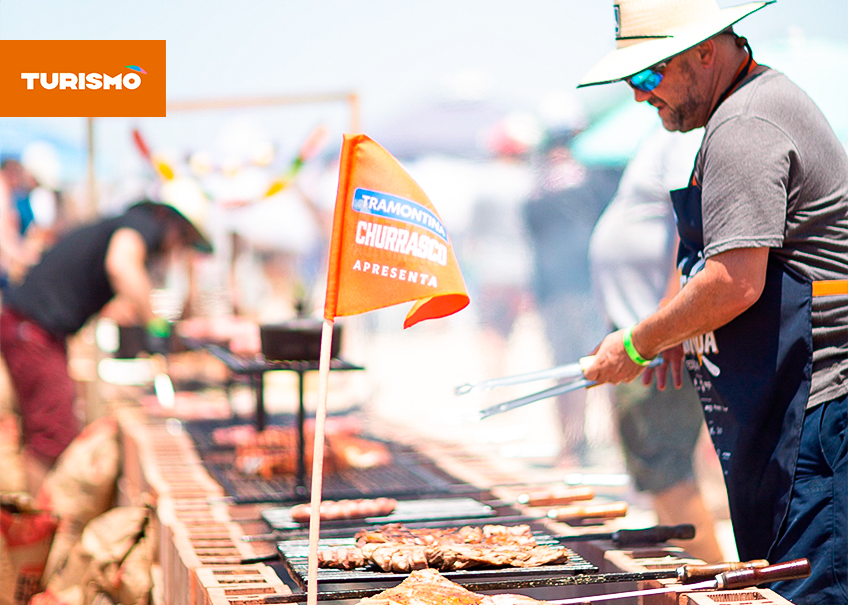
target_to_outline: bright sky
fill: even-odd
[[[0,0],[0,39],[167,39],[168,100],[356,90],[361,96],[363,131],[412,107],[456,91],[456,82],[533,110],[544,93],[554,90],[572,88],[589,67],[613,46],[613,13],[610,0],[531,0],[496,2],[489,0],[189,0]],[[848,26],[848,3],[844,0],[781,0],[743,20],[736,29],[751,40],[756,55],[757,42],[785,37],[792,26],[809,36],[843,40]],[[210,136],[201,117],[172,114],[166,119],[144,123],[155,140]],[[617,85],[590,89],[580,96],[589,103],[623,92]],[[97,135],[109,146],[109,136],[126,137],[126,124],[114,122],[100,126]],[[321,117],[303,112],[294,131],[288,135],[293,144]],[[56,127],[78,134],[82,131],[78,121],[61,121]],[[336,119],[346,121],[346,113],[336,108]],[[719,0],[721,7],[738,3]]]

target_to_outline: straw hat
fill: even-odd
[[[715,0],[617,0],[614,5],[616,22],[616,49],[608,54],[585,75],[578,87],[609,83],[621,80],[685,51],[716,35],[745,17],[774,2],[770,0],[750,3],[723,9],[719,8]]]

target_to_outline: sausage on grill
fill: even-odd
[[[320,518],[325,521],[385,516],[391,514],[395,509],[397,502],[394,498],[382,498],[331,501],[333,500],[322,501],[320,507]],[[290,515],[293,520],[300,523],[309,523],[311,511],[311,504],[300,504],[291,508]]]

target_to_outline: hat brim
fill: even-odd
[[[213,247],[207,236],[199,229],[197,225],[177,209],[169,204],[146,200],[135,205],[138,206],[148,206],[153,207],[157,206],[166,208],[182,219],[190,229],[192,239],[191,244],[196,250],[205,253],[213,253]]]
[[[213,252],[213,247],[209,239],[197,228],[198,227],[175,209],[173,210],[184,219],[191,229],[194,238],[192,244],[195,249],[206,254]]]
[[[768,0],[722,9],[711,18],[675,32],[670,37],[647,41],[611,51],[586,74],[577,88],[610,83],[622,80],[685,51],[718,34],[747,16],[776,1]]]

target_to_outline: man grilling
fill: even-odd
[[[80,430],[74,407],[76,387],[68,372],[66,340],[117,296],[123,300],[133,319],[147,326],[152,345],[160,347],[171,332],[168,321],[154,313],[150,300],[151,280],[148,267],[153,259],[163,259],[173,252],[193,246],[202,251],[211,251],[211,244],[205,233],[205,197],[175,180],[157,202],[146,200],[135,205],[119,216],[102,219],[70,231],[30,270],[22,283],[11,287],[5,292],[0,320],[0,345],[17,397],[22,422],[24,446],[22,454],[25,476],[30,493],[36,494],[46,474]]]
[[[606,336],[585,376],[600,383],[622,383],[636,378],[652,358],[662,353],[679,387],[683,356],[700,396],[713,440],[724,470],[738,551],[741,559],[768,558],[772,563],[807,556],[813,565],[810,578],[773,584],[772,588],[797,604],[848,601],[846,518],[848,471],[846,440],[848,378],[848,157],[822,114],[809,97],[781,73],[755,62],[748,41],[736,35],[730,26],[771,2],[758,2],[720,10],[713,0],[622,0],[615,5],[617,47],[585,76],[580,87],[625,80],[634,90],[635,99],[655,106],[666,130],[684,132],[705,126],[705,133],[688,188],[672,192],[680,239],[678,262],[683,288],[668,304],[639,323]]]

